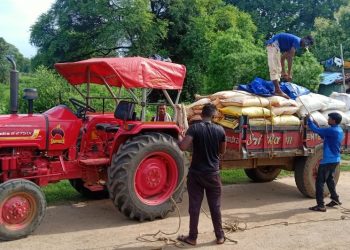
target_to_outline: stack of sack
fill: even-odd
[[[345,111],[346,118],[347,118],[349,122],[345,124],[349,124],[350,122],[350,95],[345,93],[343,93],[333,92],[330,96],[330,98],[344,102],[346,106]]]
[[[249,124],[253,126],[268,125],[287,126],[300,125],[300,119],[294,115],[299,109],[297,102],[293,100],[278,96],[274,96],[266,98],[242,91],[236,90],[229,91],[223,91],[207,96],[196,96],[197,101],[187,106],[186,109],[188,116],[189,123],[201,119],[200,115],[203,107],[207,103],[213,103],[218,108],[219,112],[218,116],[213,120],[217,123],[225,127],[234,128],[238,126],[238,118],[243,115],[247,115],[249,119]]]
[[[207,97],[202,97],[204,98],[200,98],[195,102],[187,106],[186,105],[186,110],[188,122],[192,123],[192,122],[196,121],[200,121],[202,119],[201,117],[202,109],[204,105],[210,103],[214,104],[217,108],[221,108],[219,100],[217,98],[212,101],[211,99]]]
[[[299,96],[296,100],[301,107],[298,112],[299,117],[303,117],[310,113],[313,120],[320,126],[328,126],[328,114],[334,112],[341,114],[343,118],[341,124],[350,124],[350,111],[349,113],[350,105],[350,97],[348,94],[342,93],[333,92],[331,96],[329,97],[323,95],[312,93],[307,95]]]
[[[201,120],[201,115],[202,109],[205,104],[210,103],[214,104],[218,110],[224,106],[220,102],[231,98],[232,97],[237,95],[248,94],[243,91],[240,91],[230,90],[228,91],[221,91],[211,95],[203,96],[199,95],[195,95],[196,102],[193,103],[187,106],[186,105],[186,110],[189,123],[190,122]],[[219,112],[216,118],[216,119],[220,119],[223,118],[222,114]]]

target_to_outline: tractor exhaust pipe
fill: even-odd
[[[9,56],[5,56],[12,65],[12,69],[10,72],[10,113],[13,114],[17,114],[18,110],[18,77],[19,73],[16,69],[16,64],[14,60]]]

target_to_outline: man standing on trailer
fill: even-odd
[[[328,188],[330,192],[332,201],[326,205],[329,207],[333,207],[337,205],[341,205],[338,194],[336,193],[336,189],[335,185],[334,176],[336,169],[340,162],[341,156],[340,157],[341,148],[341,144],[344,136],[342,128],[338,125],[341,123],[342,117],[339,113],[334,112],[328,115],[328,123],[331,127],[324,128],[320,128],[314,124],[314,122],[308,116],[308,125],[311,130],[319,135],[323,140],[323,158],[321,161],[319,166],[315,184],[316,188],[316,197],[317,205],[309,208],[311,210],[315,211],[326,212],[326,206],[325,208],[323,194],[324,184],[326,183]]]
[[[216,113],[216,107],[212,104],[207,104],[203,106],[202,115],[202,122],[196,123],[190,126],[186,133],[185,137],[179,144],[180,150],[185,150],[189,148],[192,143],[193,149],[192,160],[187,179],[187,185],[189,200],[189,212],[190,216],[189,235],[187,236],[180,235],[177,239],[191,245],[196,245],[198,230],[198,225],[201,205],[205,190],[216,237],[216,244],[222,244],[226,241],[222,227],[221,210],[221,181],[219,173],[219,156],[225,153],[226,147],[226,142],[224,129],[220,126],[212,123],[212,119]]]
[[[275,89],[275,94],[288,98],[289,98],[280,88],[279,82],[281,77],[288,81],[292,81],[292,69],[293,59],[297,50],[301,48],[306,48],[314,44],[314,40],[311,36],[307,36],[303,38],[298,37],[292,34],[286,33],[279,33],[266,42],[267,47],[268,61],[269,70],[270,74],[270,78],[274,85]],[[287,59],[288,69],[287,74],[285,71],[285,62]]]

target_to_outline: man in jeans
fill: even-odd
[[[319,135],[324,141],[323,146],[323,158],[320,163],[318,170],[316,181],[316,197],[317,205],[309,208],[311,210],[315,211],[326,212],[326,208],[324,205],[324,201],[323,194],[324,184],[327,183],[328,188],[330,192],[332,201],[325,206],[332,207],[337,205],[341,205],[338,194],[336,192],[334,177],[335,171],[340,162],[341,157],[340,156],[341,144],[344,136],[342,128],[338,125],[341,123],[342,117],[339,113],[334,112],[329,114],[328,123],[331,127],[324,128],[320,128],[316,126],[310,118],[308,118],[308,125],[311,130]]]
[[[189,148],[192,143],[193,147],[192,161],[189,170],[187,181],[187,185],[189,200],[189,207],[190,223],[188,236],[179,235],[178,240],[191,245],[196,245],[198,230],[198,225],[201,205],[205,191],[210,211],[216,237],[216,244],[223,244],[225,240],[222,224],[220,206],[221,208],[221,181],[219,173],[219,155],[225,153],[226,147],[225,133],[222,127],[211,122],[212,118],[216,113],[216,107],[212,104],[207,104],[203,107],[202,114],[202,122],[196,123],[190,126],[186,133],[185,137],[179,144],[180,150],[185,150]]]

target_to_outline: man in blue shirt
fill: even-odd
[[[267,48],[268,58],[268,62],[270,74],[271,81],[273,81],[275,88],[275,94],[289,98],[286,94],[282,92],[280,88],[279,83],[281,76],[288,81],[292,81],[292,70],[293,58],[297,49],[306,48],[314,44],[314,40],[311,36],[307,36],[303,38],[298,37],[292,34],[286,33],[279,33],[266,42]],[[288,70],[286,74],[285,70],[285,63],[286,59],[288,64]]]
[[[326,212],[326,208],[324,205],[323,191],[324,185],[326,182],[330,192],[332,201],[325,206],[332,207],[337,205],[341,205],[338,194],[336,192],[334,177],[335,171],[340,162],[341,144],[344,136],[342,128],[338,125],[341,123],[342,117],[339,113],[334,112],[329,114],[328,123],[331,127],[323,128],[318,128],[309,117],[308,121],[308,125],[311,130],[319,135],[323,140],[323,158],[320,163],[316,179],[316,197],[317,205],[309,208],[311,210],[315,211]]]

